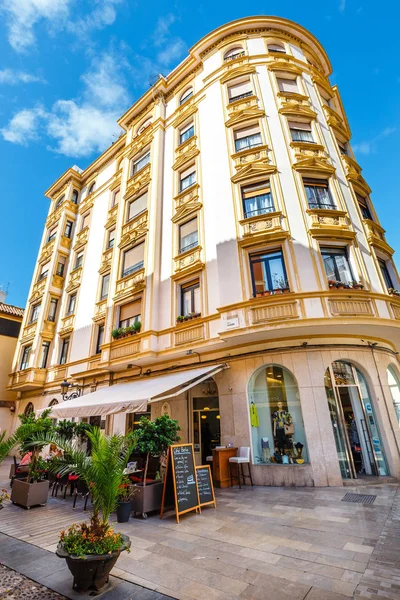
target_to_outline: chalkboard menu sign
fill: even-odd
[[[196,472],[200,502],[200,506],[203,506],[213,504],[216,508],[216,503],[213,484],[210,467],[208,464],[203,466],[196,466]]]
[[[176,519],[179,524],[179,515],[195,510],[200,512],[200,506],[198,489],[195,465],[193,444],[180,444],[169,447],[168,455],[160,516],[161,519],[164,512],[164,508],[175,505]]]

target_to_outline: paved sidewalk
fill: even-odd
[[[173,513],[162,520],[156,515],[147,520],[131,519],[129,523],[116,525],[116,529],[130,536],[133,550],[120,556],[113,576],[180,600],[306,600],[346,600],[350,598],[400,600],[400,492],[397,483],[375,484],[340,488],[275,488],[259,487],[233,488],[217,491],[217,509],[205,508],[200,515],[190,514],[182,517],[180,525],[176,523]],[[49,501],[46,507],[33,508],[29,511],[10,505],[0,512],[0,532],[28,544],[38,547],[61,566],[63,562],[54,556],[59,531],[74,522],[87,518],[79,501],[77,510],[73,512],[71,497],[64,500],[60,497]],[[346,493],[376,495],[372,505],[355,504],[342,501]],[[56,589],[66,595],[64,589]]]
[[[42,586],[38,585],[31,580],[21,575],[17,572],[6,567],[0,565],[0,598],[4,600],[66,600],[65,597],[58,594]]]

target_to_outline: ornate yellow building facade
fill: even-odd
[[[226,24],[199,41],[174,71],[159,80],[118,120],[124,134],[83,172],[70,168],[46,192],[50,205],[10,382],[11,389],[20,391],[22,408],[31,403],[36,410],[55,403],[54,415],[97,419],[107,431],[124,430],[135,422],[139,408],[155,416],[165,411],[180,421],[184,439],[194,442],[198,462],[204,461],[214,445],[251,446],[253,476],[257,484],[340,485],[344,479],[372,476],[399,476],[399,406],[400,285],[391,250],[370,198],[370,190],[350,147],[350,130],[337,87],[330,84],[331,64],[321,44],[303,27],[278,17],[251,17]],[[74,383],[80,397],[62,403],[61,382]]]

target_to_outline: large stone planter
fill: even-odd
[[[100,591],[108,581],[110,573],[118,559],[121,552],[129,548],[131,544],[128,536],[122,535],[123,540],[123,544],[119,550],[111,554],[101,555],[86,555],[83,559],[69,555],[64,549],[61,543],[59,544],[56,551],[57,556],[66,559],[67,565],[73,577],[73,588],[79,592],[87,592],[91,590]]]
[[[133,497],[132,506],[132,510],[135,515],[140,514],[143,518],[147,518],[147,514],[153,511],[160,510],[161,506],[163,487],[163,481],[156,481],[145,485],[140,483],[135,485],[138,491]]]
[[[22,506],[28,509],[32,506],[48,504],[47,503],[49,488],[49,483],[47,480],[34,483],[29,483],[25,480],[19,479],[15,479],[11,491],[11,501],[15,504]]]

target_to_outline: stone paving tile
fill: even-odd
[[[0,597],[4,600],[8,599],[13,600],[66,600],[66,598],[50,590],[23,576],[17,572],[6,567],[0,565]]]

